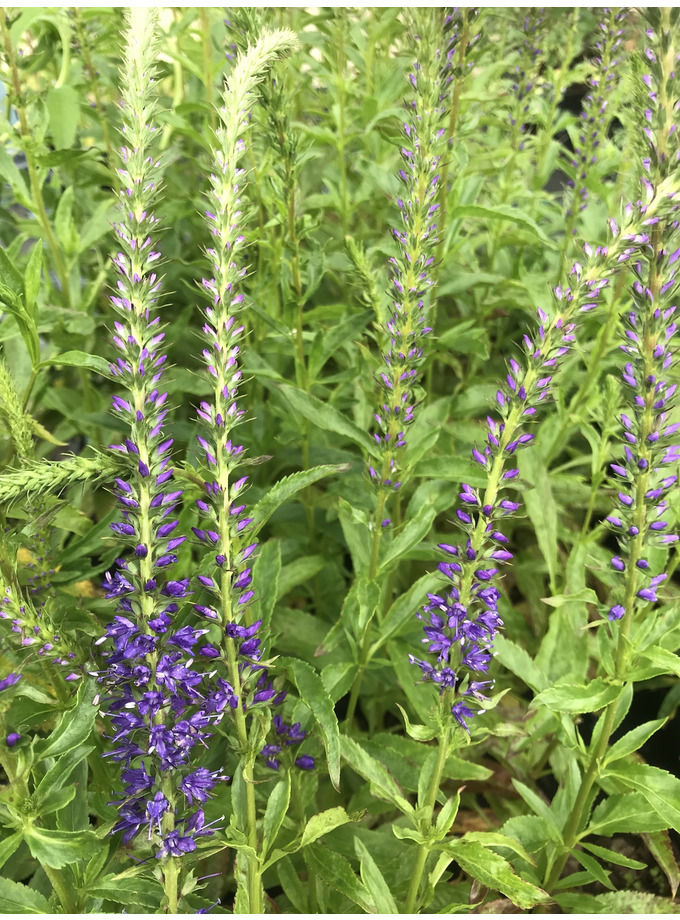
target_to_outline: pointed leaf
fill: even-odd
[[[285,384],[278,384],[277,389],[292,409],[321,429],[338,434],[352,441],[358,445],[371,456],[378,458],[380,454],[378,447],[368,434],[334,407],[301,390]]]
[[[471,877],[492,890],[500,891],[516,905],[527,911],[537,904],[548,900],[548,895],[542,890],[517,876],[509,863],[497,854],[476,842],[462,839],[441,844],[436,847],[450,854],[462,869]]]
[[[12,881],[6,878],[0,878],[0,910],[6,914],[51,914],[51,909],[48,901],[40,892],[23,884]]]
[[[308,706],[321,730],[327,757],[329,776],[334,787],[339,790],[340,768],[340,737],[338,724],[333,704],[318,673],[308,663],[296,658],[281,657],[277,659],[277,666],[286,671],[297,687],[301,700]]]
[[[297,472],[278,481],[252,509],[254,521],[252,525],[256,534],[277,509],[293,496],[310,485],[322,479],[337,473],[345,472],[350,468],[350,464],[325,464]]]
[[[385,879],[366,846],[360,838],[355,837],[354,843],[356,852],[360,862],[360,873],[363,884],[370,893],[377,907],[377,913],[398,914],[399,910]]]

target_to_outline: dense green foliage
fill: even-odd
[[[223,98],[240,55],[268,29],[291,29],[300,46],[261,78],[245,134],[241,267],[246,267],[238,435],[257,540],[250,621],[263,620],[261,642],[289,722],[301,722],[315,769],[269,768],[257,756],[272,722],[264,708],[239,735],[226,717],[197,764],[228,775],[202,807],[216,830],[188,856],[152,859],[151,826],[127,844],[117,832],[121,764],[106,756],[111,732],[98,681],[107,666],[99,640],[116,613],[100,584],[125,550],[109,525],[121,518],[112,492],[124,460],[108,447],[127,438],[130,426],[109,407],[123,385],[110,372],[118,203],[124,9],[7,8],[0,15],[0,474],[2,586],[36,602],[37,630],[48,622],[70,649],[78,680],[21,641],[26,629],[0,620],[0,676],[22,675],[0,692],[0,910],[7,913],[159,911],[270,912],[496,912],[540,910],[559,912],[671,912],[680,876],[675,854],[680,826],[677,729],[680,623],[677,543],[647,545],[650,574],[668,574],[650,603],[609,561],[624,546],[631,571],[643,550],[634,540],[620,545],[608,524],[620,486],[609,465],[621,461],[628,391],[622,381],[625,316],[636,309],[635,277],[667,308],[674,304],[674,275],[660,295],[663,252],[680,248],[671,210],[680,184],[676,163],[679,79],[668,75],[680,51],[679,11],[628,10],[605,21],[622,36],[607,60],[598,9],[485,9],[460,12],[441,125],[437,223],[422,359],[397,493],[376,488],[367,469],[381,458],[373,438],[394,293],[389,259],[400,259],[403,121],[414,99],[408,76],[415,60],[446,46],[443,10],[324,8],[159,10],[155,123],[162,178],[156,213],[168,414],[165,420],[181,497],[174,580],[208,573],[205,548],[193,538],[206,467],[196,407],[213,392],[201,355],[211,236],[205,216]],[[450,700],[408,660],[427,654],[419,611],[442,586],[439,544],[466,543],[457,514],[462,482],[484,494],[490,475],[470,454],[484,439],[512,358],[527,364],[522,336],[536,334],[538,309],[553,319],[561,289],[582,283],[573,262],[608,281],[594,309],[571,316],[576,335],[528,429],[536,439],[517,455],[519,475],[508,494],[522,506],[512,517],[498,517],[514,558],[502,571],[489,696],[466,730],[453,719]],[[620,227],[644,228],[639,199],[661,218],[633,256],[614,260]],[[661,83],[652,119],[646,121],[648,44],[656,41]],[[669,532],[677,531],[680,505],[676,484],[665,495]],[[180,623],[195,623],[192,597],[180,609]],[[665,380],[678,383],[680,372],[669,360]],[[628,604],[621,621],[607,614]]]

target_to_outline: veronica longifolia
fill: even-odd
[[[428,603],[419,617],[425,621],[425,644],[436,662],[409,657],[422,670],[422,680],[432,680],[444,696],[455,719],[464,727],[475,712],[470,706],[485,701],[490,682],[484,679],[489,667],[495,633],[502,624],[498,611],[500,593],[496,584],[500,566],[512,559],[502,527],[503,518],[516,512],[521,505],[505,491],[514,488],[520,473],[514,462],[516,452],[534,441],[534,435],[524,429],[536,416],[539,405],[548,397],[555,369],[574,341],[576,315],[595,309],[611,276],[650,240],[646,228],[656,223],[660,215],[674,208],[673,196],[664,184],[655,189],[645,180],[643,187],[647,201],[625,207],[626,220],[622,229],[612,219],[607,246],[593,248],[585,244],[586,264],[574,263],[571,272],[572,288],[555,287],[551,312],[539,309],[539,326],[534,336],[524,335],[524,355],[520,360],[510,359],[505,383],[496,393],[496,405],[502,418],[487,417],[486,445],[473,449],[473,458],[487,473],[487,486],[482,492],[464,483],[459,496],[464,505],[455,512],[467,536],[465,543],[439,545],[449,558],[438,567],[449,583],[447,591],[428,595]]]
[[[126,392],[113,398],[113,409],[129,427],[129,436],[111,448],[119,453],[127,472],[116,479],[116,494],[123,516],[111,526],[130,557],[117,559],[118,571],[105,577],[106,596],[117,601],[117,613],[99,642],[110,641],[114,648],[106,652],[105,699],[113,728],[113,747],[110,756],[122,764],[123,795],[116,826],[127,843],[143,830],[157,857],[181,855],[196,848],[195,838],[208,834],[200,805],[209,795],[218,775],[191,768],[191,753],[196,744],[205,744],[211,719],[200,696],[201,675],[191,667],[193,649],[204,631],[177,622],[180,602],[190,593],[187,579],[174,579],[171,573],[177,557],[175,552],[187,537],[176,534],[177,521],[173,515],[183,491],[173,488],[170,461],[171,440],[163,436],[167,394],[157,389],[166,357],[159,351],[164,338],[158,315],[154,315],[161,282],[156,273],[160,255],[154,243],[158,220],[152,212],[158,195],[159,167],[153,148],[158,129],[153,123],[156,105],[154,93],[155,13],[136,10],[131,15],[123,71],[123,136],[120,203],[121,220],[115,227],[120,249],[113,260],[118,271],[117,294],[110,299],[116,314],[114,342],[119,354],[110,371]]]

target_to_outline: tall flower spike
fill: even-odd
[[[423,355],[422,338],[431,332],[427,319],[433,293],[433,270],[437,239],[436,215],[439,207],[440,162],[446,151],[446,140],[443,122],[447,89],[452,78],[450,44],[451,36],[456,37],[455,20],[444,16],[444,10],[425,10],[419,19],[420,33],[417,37],[418,59],[408,77],[414,96],[406,103],[406,117],[403,124],[402,163],[399,175],[404,187],[403,196],[397,199],[403,226],[392,231],[399,246],[398,256],[390,258],[392,311],[384,329],[390,342],[383,356],[384,366],[378,377],[383,402],[374,416],[378,429],[373,435],[382,452],[381,468],[369,467],[369,473],[381,489],[397,489],[401,484],[401,454],[406,442],[406,428],[413,421]]]
[[[196,848],[196,838],[209,835],[200,806],[220,776],[200,774],[201,796],[195,792],[197,772],[191,766],[191,749],[207,742],[210,717],[198,692],[203,677],[192,668],[192,653],[204,630],[175,625],[180,602],[190,594],[188,580],[176,579],[170,574],[185,537],[177,533],[174,513],[183,492],[173,487],[170,452],[173,441],[163,435],[167,396],[158,387],[166,357],[160,350],[164,337],[155,311],[160,287],[157,271],[160,255],[153,242],[159,220],[153,213],[159,190],[159,164],[154,151],[159,128],[154,125],[155,109],[156,12],[149,8],[135,8],[130,12],[122,74],[123,135],[120,202],[121,220],[115,227],[120,249],[112,259],[118,271],[117,292],[110,300],[117,316],[113,341],[119,353],[110,371],[125,391],[113,397],[113,410],[130,430],[122,443],[113,446],[126,470],[114,481],[122,518],[111,526],[118,540],[128,551],[127,559],[119,558],[117,572],[107,574],[104,584],[108,598],[117,600],[117,614],[98,643],[113,643],[113,649],[106,652],[105,699],[113,728],[113,747],[109,756],[121,763],[123,792],[115,831],[122,831],[126,844],[144,830],[143,838],[158,858],[182,855]],[[164,865],[163,871],[169,903],[177,907],[177,871]]]
[[[573,191],[568,197],[567,220],[567,232],[576,233],[574,225],[577,212],[585,209],[587,202],[587,189],[585,185],[589,169],[597,162],[597,152],[606,136],[613,116],[609,104],[619,81],[621,64],[623,57],[624,27],[627,11],[602,8],[603,17],[598,27],[599,37],[596,45],[597,55],[593,61],[594,70],[589,79],[589,91],[584,100],[580,119],[578,144],[575,148],[572,163],[575,178],[568,183]]]
[[[242,377],[239,358],[245,327],[240,317],[245,305],[242,283],[247,269],[241,264],[245,247],[246,207],[246,171],[238,164],[245,151],[245,138],[258,84],[274,62],[293,51],[299,43],[291,31],[264,32],[258,42],[239,58],[228,78],[213,147],[213,163],[206,215],[212,240],[206,251],[213,277],[204,278],[201,285],[211,301],[205,312],[203,355],[212,389],[211,399],[201,402],[198,413],[204,428],[197,441],[204,452],[208,474],[205,480],[205,496],[197,501],[201,524],[192,531],[209,552],[197,581],[210,596],[210,603],[194,605],[196,610],[217,633],[214,643],[208,641],[197,650],[216,668],[218,690],[210,695],[210,708],[219,718],[225,712],[232,713],[245,785],[248,820],[238,829],[247,836],[251,853],[246,857],[247,895],[240,889],[238,898],[247,898],[250,913],[264,913],[252,765],[256,755],[246,722],[246,711],[278,702],[281,698],[267,677],[258,632],[262,621],[253,621],[250,604],[255,595],[251,569],[257,542],[248,534],[252,522],[243,499],[249,477],[234,474],[245,449],[234,440],[233,432],[246,412],[239,405],[239,388]]]
[[[672,180],[654,189],[643,184],[646,200],[625,207],[626,219],[622,227],[610,220],[608,245],[594,248],[585,244],[585,264],[574,263],[571,272],[573,288],[554,287],[552,312],[538,309],[539,326],[533,337],[525,334],[523,359],[510,359],[505,383],[497,390],[496,403],[501,419],[487,418],[486,444],[473,449],[473,459],[487,472],[487,485],[483,493],[464,483],[459,497],[464,506],[455,512],[468,538],[462,543],[439,545],[449,559],[438,566],[448,583],[447,590],[428,595],[428,602],[419,618],[425,621],[425,644],[434,661],[410,656],[410,660],[420,668],[423,680],[432,680],[444,696],[455,720],[467,730],[475,703],[484,702],[490,683],[485,679],[491,657],[494,637],[502,623],[498,614],[499,591],[496,583],[502,565],[511,559],[501,521],[518,510],[521,505],[506,492],[514,487],[520,472],[514,462],[516,452],[532,443],[535,436],[524,428],[534,420],[541,404],[549,397],[553,374],[574,340],[577,314],[595,309],[611,277],[649,241],[647,228],[676,208]]]
[[[651,238],[631,267],[635,278],[632,288],[633,310],[628,314],[623,349],[626,359],[622,374],[628,406],[622,416],[624,456],[610,466],[617,482],[617,508],[606,520],[616,530],[620,552],[611,559],[613,568],[622,575],[623,586],[620,599],[609,610],[609,620],[624,619],[622,635],[628,635],[636,607],[658,601],[657,589],[668,578],[664,571],[655,574],[647,554],[651,545],[677,543],[679,536],[670,532],[664,516],[668,509],[667,493],[678,481],[668,466],[680,461],[679,424],[670,422],[677,385],[668,379],[674,375],[670,343],[677,330],[675,300],[678,289],[677,267],[680,256],[680,231],[677,219],[652,223]],[[643,160],[647,175],[645,181],[655,189],[676,166],[680,152],[677,127],[680,89],[679,50],[673,40],[668,21],[662,23],[660,11],[649,11],[657,28],[647,30],[648,46],[644,51],[645,133],[648,143],[648,156]]]
[[[524,11],[522,26],[523,37],[519,50],[519,58],[514,71],[512,88],[514,96],[514,107],[509,117],[512,128],[512,149],[523,149],[525,143],[521,139],[524,133],[530,105],[530,96],[535,84],[540,58],[543,52],[538,43],[541,39],[545,13],[544,8],[531,8]]]

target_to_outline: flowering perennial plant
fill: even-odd
[[[679,883],[669,831],[680,832],[675,734],[679,641],[680,432],[675,351],[680,250],[680,10],[402,9],[305,9],[5,10],[0,15],[0,288],[0,908],[16,912],[455,913],[514,909],[590,913],[667,912]],[[381,367],[375,374],[370,325],[377,317]],[[106,253],[117,268],[111,298],[106,290]]]
[[[171,441],[163,432],[168,394],[157,389],[166,357],[159,349],[165,336],[155,309],[161,284],[157,272],[160,254],[155,247],[159,219],[153,213],[161,174],[154,147],[156,101],[154,97],[156,38],[154,13],[136,10],[130,14],[123,73],[123,136],[120,202],[121,220],[115,227],[120,249],[113,260],[118,271],[117,292],[110,300],[116,312],[114,343],[119,353],[110,371],[126,392],[113,397],[113,409],[129,428],[129,436],[113,447],[128,465],[126,475],[116,478],[116,494],[123,518],[110,526],[120,543],[130,549],[130,558],[118,558],[115,574],[107,573],[104,585],[107,597],[117,601],[117,613],[98,643],[113,643],[105,652],[104,703],[113,728],[111,757],[121,764],[122,795],[114,831],[122,831],[125,843],[142,833],[157,858],[180,856],[195,849],[197,838],[214,833],[206,827],[202,808],[221,773],[192,767],[192,749],[206,745],[212,718],[203,696],[203,675],[192,666],[196,647],[205,632],[179,620],[180,602],[190,594],[188,579],[173,578],[171,571],[186,535],[178,535],[175,512],[183,491],[172,486]],[[169,908],[177,910],[177,870],[169,865],[164,870]]]
[[[438,241],[436,219],[442,156],[446,148],[446,131],[443,122],[448,109],[448,90],[453,78],[451,63],[457,35],[455,30],[456,20],[434,11],[419,19],[418,57],[408,78],[413,91],[413,97],[407,104],[407,120],[403,122],[402,166],[399,177],[404,187],[403,196],[397,199],[403,226],[392,231],[401,251],[389,260],[392,276],[393,309],[385,328],[390,344],[383,355],[384,367],[378,378],[384,401],[374,416],[379,429],[373,436],[381,451],[382,463],[379,469],[369,465],[369,474],[380,490],[379,508],[383,509],[386,499],[385,490],[397,490],[402,484],[403,471],[400,458],[406,443],[406,427],[413,422],[424,355],[421,339],[432,331],[427,321],[429,308],[434,296],[433,279],[434,257]],[[381,523],[385,526],[391,522],[386,519]]]

